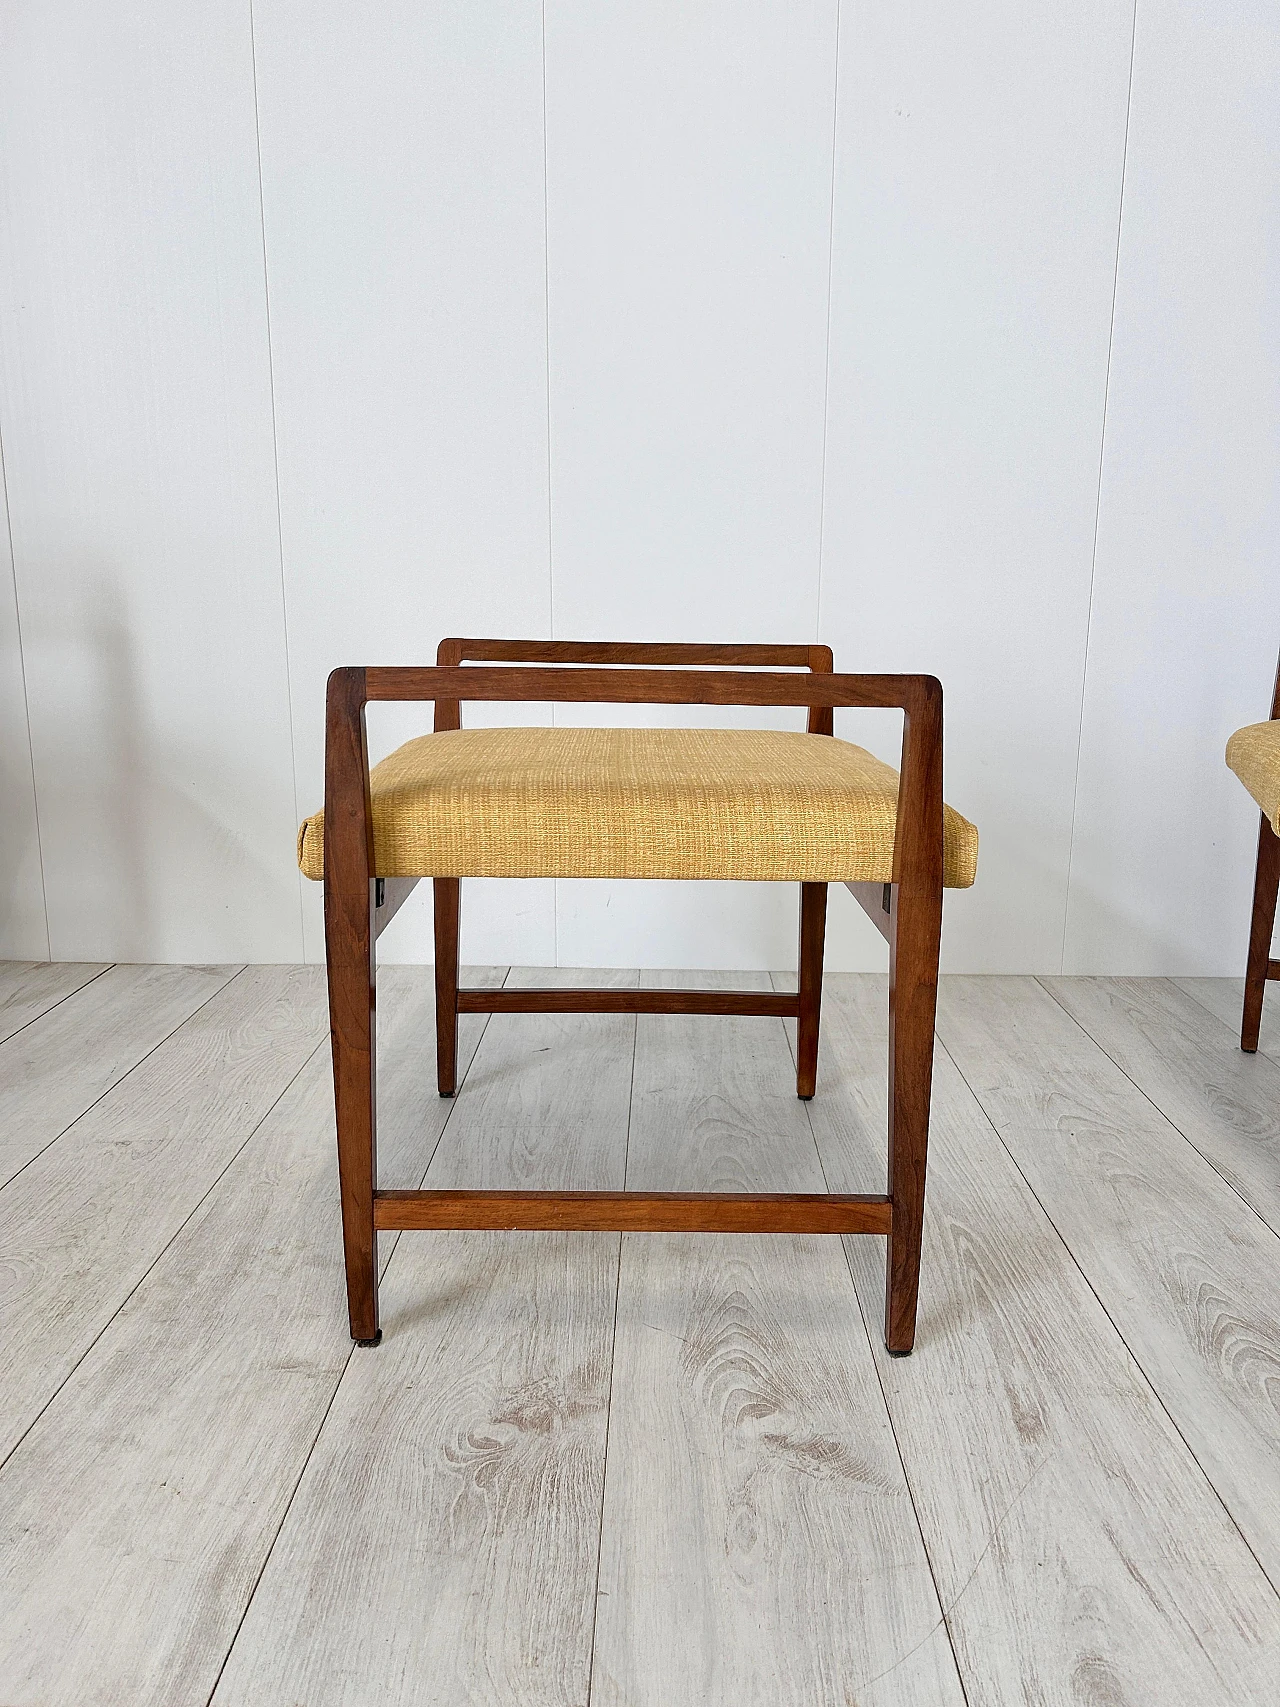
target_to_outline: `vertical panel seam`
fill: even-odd
[[[1092,637],[1096,577],[1113,347],[1115,329],[1129,135],[1130,131],[1138,1],[1133,0],[1130,53],[1115,249],[1115,255],[1100,437],[1095,509],[1079,717],[1066,876],[1064,888],[1064,909],[1059,974],[1066,973],[1066,951],[1070,917],[1071,893],[1087,693],[1088,671]]]
[[[829,418],[835,209],[841,20],[841,0],[836,0],[833,78],[833,94],[830,191],[828,221],[828,267],[823,385],[823,411],[820,480],[817,581],[814,639],[820,641],[823,578]]]
[[[549,183],[548,158],[546,0],[541,1],[543,188],[544,216],[544,344],[546,383],[547,542],[549,638],[556,639],[553,543],[550,323],[549,248]]]
[[[5,511],[5,525],[9,548],[19,670],[31,781],[31,795],[36,835],[36,846],[46,944],[46,960],[52,959],[47,893],[30,713],[17,574],[17,558],[14,546],[11,511],[7,486],[7,467],[4,450],[3,424],[0,424],[0,495]]]
[[[541,36],[544,250],[544,336],[546,415],[547,552],[548,582],[548,616],[549,638],[556,639],[554,570],[552,476],[549,238],[549,161],[547,107],[547,53],[546,0],[542,0],[540,9]],[[552,879],[553,920],[553,965],[560,967],[559,934],[559,879]],[[556,708],[553,701],[549,710],[551,728],[556,726]]]
[[[299,821],[296,739],[288,626],[287,592],[283,552],[282,504],[279,467],[277,414],[274,372],[274,351],[270,304],[263,182],[258,77],[256,54],[256,26],[253,0],[249,0],[248,13],[262,261],[265,322],[272,438],[273,475],[276,505],[277,543],[286,701],[295,826]],[[298,894],[299,960],[306,960],[305,912],[301,871],[295,870]]]

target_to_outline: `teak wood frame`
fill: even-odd
[[[819,646],[638,645],[454,639],[441,642],[436,667],[338,668],[327,690],[324,901],[342,1217],[351,1335],[361,1345],[379,1342],[376,1231],[419,1228],[465,1228],[860,1233],[888,1235],[885,1344],[902,1355],[914,1344],[924,1196],[943,885],[942,688],[928,675],[835,675],[830,649]],[[808,707],[808,732],[832,735],[835,706],[902,709],[904,728],[892,882],[847,884],[889,944],[888,1194],[707,1194],[636,1192],[379,1191],[376,1171],[375,943],[418,879],[376,877],[364,708],[369,701],[434,701],[436,730],[458,729],[463,700]],[[575,990],[458,990],[459,878],[434,878],[438,1084],[444,1096],[456,1090],[457,1014],[478,1011],[657,1012],[782,1015],[798,1019],[797,1090],[812,1097],[816,1079],[827,884],[802,884],[798,991],[795,995],[746,992]]]
[[[1273,831],[1266,813],[1260,814],[1260,827],[1242,1016],[1241,1049],[1247,1052],[1257,1052],[1266,982],[1280,980],[1280,961],[1269,958],[1280,880],[1280,840]],[[1280,667],[1278,663],[1270,715],[1272,722],[1280,718]]]

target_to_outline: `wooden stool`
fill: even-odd
[[[435,667],[338,668],[328,681],[325,809],[300,828],[299,866],[323,882],[344,1244],[351,1334],[363,1346],[379,1341],[376,1244],[378,1229],[539,1229],[871,1233],[888,1235],[886,1342],[890,1352],[909,1353],[915,1334],[943,885],[969,886],[976,871],[977,831],[942,802],[942,686],[928,675],[834,675],[831,650],[820,646],[641,645],[445,639]],[[434,879],[438,1089],[455,1093],[457,1013],[530,1011],[737,1014],[794,1016],[799,1024],[797,1094],[812,1097],[816,1081],[827,882],[844,880],[890,945],[888,1194],[746,1194],[565,1191],[379,1191],[375,1169],[375,939],[422,876]],[[799,993],[458,988],[460,880],[464,876],[701,878],[800,881]],[[808,707],[808,731],[461,729],[462,700]],[[364,724],[367,701],[435,701],[435,733],[408,743],[370,772]],[[834,706],[898,708],[904,712],[902,775],[832,733]]]
[[[1250,935],[1247,959],[1240,1048],[1248,1053],[1257,1051],[1266,981],[1280,979],[1280,962],[1269,957],[1280,881],[1280,671],[1278,667],[1273,696],[1270,721],[1241,728],[1231,736],[1226,749],[1226,763],[1241,780],[1261,810]]]

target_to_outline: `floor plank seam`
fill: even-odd
[[[355,1348],[353,1343],[335,1381],[323,1414],[305,1454],[279,1522],[266,1549],[205,1705],[209,1707],[215,1696],[278,1542],[284,1530],[297,1495],[331,1412],[352,1364]],[[478,1053],[491,1016],[486,1015],[475,1045],[461,1073],[456,1092],[420,1177],[420,1183],[424,1180],[457,1107],[469,1073]],[[398,1233],[378,1271],[380,1284],[384,1279],[400,1242]],[[312,1060],[323,1047],[322,1043],[308,1060]],[[508,967],[504,973],[504,984],[511,971]]]
[[[1123,1065],[1058,998],[1055,993],[1038,976],[1035,981],[1087,1038],[1125,1078],[1169,1127],[1202,1159],[1233,1193],[1239,1202],[1273,1238],[1280,1240],[1280,1226],[1273,1226],[1251,1201],[1245,1197],[1233,1180],[1223,1173],[1212,1158],[1179,1126],[1177,1122],[1132,1076]],[[1211,1018],[1222,1024],[1216,1015],[1210,1014]]]
[[[180,1020],[118,1078],[109,1085],[43,1146],[0,1184],[0,1191],[5,1190],[35,1162],[63,1138],[105,1098],[110,1095],[193,1019],[197,1017],[211,1001],[225,993],[244,972],[245,966],[241,965],[226,981],[211,992],[207,999]]]
[[[861,1687],[868,1690],[904,1663],[927,1644],[940,1628],[945,1631],[961,1693],[967,1707],[969,1695],[948,1616],[976,1572],[977,1565],[948,1609],[944,1606],[933,1561],[925,1535],[916,1496],[908,1470],[875,1352],[871,1326],[867,1320],[852,1268],[847,1239],[842,1236],[840,1242],[856,1309],[867,1340],[868,1353],[875,1375],[920,1541],[921,1550],[929,1571],[940,1619],[909,1649],[888,1667]],[[806,1101],[804,1109],[826,1191],[831,1189],[810,1107]],[[794,1065],[795,1055],[788,1032],[786,1040]],[[994,1530],[978,1564],[994,1540]]]
[[[418,1189],[423,1189],[429,1171],[455,1113],[470,1072],[487,1031],[492,1015],[485,1015],[475,1047],[462,1070],[454,1096],[450,1099],[450,1105],[418,1181]],[[396,1232],[378,1269],[379,1286],[384,1280],[403,1236],[401,1232]],[[504,973],[504,984],[511,971],[508,967]]]
[[[1235,1021],[1227,1022],[1209,1003],[1194,986],[1207,981],[1193,975],[1174,975],[1169,981],[1192,1000],[1205,1013],[1220,1024],[1225,1026],[1232,1038],[1238,1041],[1239,1027]],[[1269,1062],[1280,1066],[1280,1056],[1276,1055],[1276,1044],[1265,1041],[1260,1038],[1256,1053],[1265,1056]],[[1221,982],[1239,985],[1239,980],[1224,978]],[[1237,1000],[1243,1001],[1242,991],[1237,988]]]
[[[316,1056],[326,1045],[322,1042],[309,1054],[226,1163],[143,1272],[88,1342],[6,1453],[0,1459],[0,1474],[72,1377],[107,1331],[183,1233],[243,1154],[265,1122]]]
[[[945,1631],[952,1654],[958,1684],[967,1707],[969,1697],[948,1617],[949,1609],[944,1607],[933,1562],[924,1533],[916,1498],[874,1350],[871,1328],[867,1321],[850,1262],[847,1239],[840,1237],[841,1248],[849,1278],[855,1307],[867,1340],[868,1353],[875,1375],[886,1417],[910,1502],[923,1556],[928,1567],[940,1619],[909,1649],[888,1667],[861,1687],[869,1689],[911,1658],[941,1629]],[[831,1188],[810,1106],[806,1101],[804,1109],[825,1189],[830,1192]],[[790,1033],[784,1023],[784,1036],[792,1064],[796,1066],[796,1056]],[[778,975],[771,973],[771,980],[777,988]]]
[[[307,1449],[276,1529],[265,1551],[259,1568],[206,1700],[205,1707],[212,1703],[252,1605],[253,1601],[289,1515],[305,1474],[353,1357],[355,1349],[353,1342],[334,1385],[318,1426]]]
[[[1066,1238],[1025,1173],[954,1056],[939,1037],[940,1044],[973,1097],[976,1105],[1002,1147],[1074,1266],[1110,1324],[1143,1384],[1224,1513],[1273,1594],[1280,1600],[1280,1584],[1275,1581],[1262,1563],[1223,1496],[1169,1409],[1154,1383]],[[1101,1049],[1101,1045],[1086,1031],[1085,1035]]]
[[[1226,1024],[1221,1018],[1195,990],[1186,988],[1180,977],[1175,977],[1173,981],[1207,1014],[1212,1018],[1217,1020],[1222,1024]],[[1258,1053],[1266,1054],[1269,1059],[1274,1059],[1266,1045],[1259,1041]],[[1186,981],[1193,982],[1199,981],[1193,978]],[[1235,1026],[1230,1029],[1235,1036]]]
[[[622,1189],[626,1190],[627,1184],[635,1077],[635,1068],[639,1028],[639,1014],[634,1016],[633,1031],[633,1042],[628,1104],[628,1114],[626,1135],[624,1143],[624,1159],[622,1181]]]
[[[612,1405],[613,1383],[616,1360],[617,1328],[624,1234],[618,1235],[618,1246],[612,1333],[611,1337],[609,1382],[606,1406],[606,1430],[601,1479],[600,1510],[592,1607],[592,1624],[587,1675],[587,1692],[586,1707],[591,1707],[594,1691],[594,1666],[599,1604],[608,1462],[613,1418]],[[626,1190],[635,1077],[635,1067],[640,1015],[633,1018],[633,1043],[622,1183],[622,1189]]]
[[[418,1189],[422,1189],[425,1185],[426,1178],[452,1121],[476,1058],[478,1055],[492,1016],[486,1015],[476,1042],[476,1046],[462,1071],[455,1094],[450,1100],[450,1106],[418,1181]]]
[[[66,992],[28,1020],[0,1041],[0,1049],[24,1032],[30,1026],[54,1011],[64,1003],[87,988],[110,971],[114,970],[118,963],[111,963],[104,966],[81,984]]]
[[[944,1607],[939,1594],[939,1621],[892,1665],[869,1680],[864,1687],[868,1688],[885,1678],[923,1648],[939,1629],[945,1629],[956,1664],[958,1682],[967,1707],[969,1698],[951,1631],[950,1617],[973,1582],[1008,1518],[1019,1505],[1034,1482],[1054,1454],[1050,1453],[1037,1465],[1005,1507],[989,1531],[985,1542],[973,1566],[948,1605]],[[932,1575],[932,1564],[926,1544],[925,1553]],[[933,1584],[937,1593],[936,1577]]]
[[[597,1537],[596,1564],[593,1587],[591,1635],[588,1658],[586,1707],[590,1707],[594,1697],[596,1638],[598,1623],[608,1462],[613,1419],[612,1402],[616,1356],[618,1312],[621,1286],[622,1252],[625,1235],[620,1232],[618,1236],[615,1281],[615,1295],[611,1336],[609,1382],[606,1403],[606,1430],[600,1489],[600,1513]]]
[[[141,1058],[158,1057],[122,1098],[65,1118],[166,1023],[153,983],[129,967],[7,1057],[26,1143],[64,1126],[40,1153],[68,1201],[95,1203],[99,1173],[114,1181],[111,1141],[165,1140],[108,1201],[120,1234],[99,1250],[96,1215],[32,1206],[30,1251],[65,1248],[69,1282],[38,1288],[31,1377],[0,1455],[2,1510],[14,1545],[1,1573],[0,1702],[184,1699],[190,1707],[525,1699],[558,1706],[751,1700],[955,1707],[1084,1693],[1192,1707],[1271,1701],[1280,1633],[1280,1481],[1268,1380],[1277,1367],[1273,1145],[1280,1051],[1254,1068],[1235,1059],[1228,981],[1085,979],[944,980],[936,1042],[925,1290],[918,1356],[891,1361],[880,1337],[884,1241],[816,1239],[659,1239],[415,1241],[379,1236],[391,1344],[364,1363],[349,1342],[331,1174],[328,1045],[310,982],[289,981],[289,1053],[274,1050],[254,968],[195,967],[179,981],[181,1000],[227,980]],[[436,1098],[431,968],[386,967],[378,988],[383,1167],[392,1179],[534,1183],[541,1167],[634,1190],[685,1167],[837,1189],[885,1170],[884,978],[827,976],[823,1057],[807,1152],[791,1101],[799,1048],[794,1017],[773,1029],[634,1015],[629,1073],[623,1021],[541,1022],[545,1035],[468,1014],[460,1028],[457,1097]],[[88,969],[35,967],[13,1020]],[[100,1012],[133,987],[153,1031],[101,1026]],[[40,1168],[0,1205],[15,1224],[45,1178]],[[486,967],[490,989],[528,984],[534,969]],[[233,1034],[207,1006],[232,991]],[[756,977],[760,989],[794,987],[786,972]]]

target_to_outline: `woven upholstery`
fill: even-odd
[[[1280,836],[1280,721],[1269,721],[1241,728],[1230,737],[1226,750],[1226,761],[1231,770],[1237,775],[1269,820],[1274,831]]]
[[[640,878],[887,882],[891,880],[898,773],[859,747],[828,736],[764,731],[538,728],[445,731],[411,740],[372,769],[370,779],[377,876]],[[977,830],[966,819],[945,808],[945,884],[968,887],[976,876]],[[323,813],[305,820],[298,837],[298,864],[314,880],[323,876]]]

